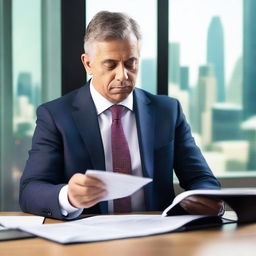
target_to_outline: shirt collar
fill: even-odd
[[[96,90],[91,81],[89,87],[90,85],[90,90],[92,98],[96,107],[97,113],[99,115],[103,112],[109,108],[113,105],[115,105],[110,101],[108,100],[104,97]],[[127,98],[117,104],[124,106],[130,110],[133,111],[133,93],[130,93]]]

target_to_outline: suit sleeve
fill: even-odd
[[[178,101],[177,108],[177,120],[175,130],[175,135],[174,158],[174,167],[175,171],[180,183],[181,187],[186,190],[195,189],[220,189],[220,184],[213,174],[209,167],[200,150],[196,144],[193,137],[192,138],[191,130],[186,120],[179,102]]]
[[[63,179],[63,148],[61,135],[58,130],[50,113],[44,105],[41,105],[37,111],[37,117],[36,128],[32,140],[32,147],[29,152],[29,156],[22,176],[20,182],[20,206],[22,211],[53,218],[62,219],[63,217],[60,210],[58,198],[60,189],[65,185]]]

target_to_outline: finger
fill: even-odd
[[[185,204],[181,204],[182,207],[191,214],[195,214],[212,215],[218,215],[221,209],[220,207],[216,207],[216,208],[209,207],[205,205],[199,204],[187,203],[183,203]]]
[[[204,197],[196,196],[191,196],[191,197],[184,199],[180,204],[184,209],[190,213],[194,214],[198,214],[217,215],[221,211],[223,207],[223,203],[222,201]]]
[[[196,203],[198,202],[199,203],[207,205],[212,205],[217,204],[222,202],[223,201],[218,199],[212,198],[211,198],[203,196],[189,196],[191,197],[187,197],[186,199]]]
[[[103,199],[107,194],[107,193],[105,190],[101,192],[93,195],[90,197],[85,196],[81,196],[77,198],[77,203],[76,201],[77,208],[89,208],[93,206]]]
[[[99,194],[105,191],[107,191],[103,188],[93,187],[77,186],[75,188],[71,188],[70,190],[72,194],[73,193],[78,196],[85,197],[89,197],[89,198],[94,196],[95,195]]]
[[[188,213],[193,214],[199,214],[214,215],[217,213],[211,209],[208,208],[203,205],[186,200],[185,200],[180,203],[181,207],[187,211]]]
[[[86,186],[97,187],[104,188],[105,186],[105,184],[99,180],[97,179],[84,174],[79,173],[75,173],[71,178],[69,182],[69,184],[73,184],[81,186]]]
[[[86,186],[90,186],[102,188],[105,188],[105,184],[100,180],[96,178],[92,177],[88,175],[85,175],[84,184]]]

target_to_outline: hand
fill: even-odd
[[[180,202],[181,207],[191,214],[198,215],[211,215],[216,216],[223,212],[224,210],[224,202],[221,200],[200,196],[190,196]]]
[[[96,204],[106,195],[107,191],[105,190],[105,186],[100,180],[96,179],[84,174],[77,173],[72,176],[68,183],[68,197],[69,201],[74,207],[79,208],[87,208],[91,207]]]

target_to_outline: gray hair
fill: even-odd
[[[123,13],[115,12],[104,11],[100,11],[94,16],[88,25],[86,31],[84,38],[84,49],[87,54],[89,51],[89,46],[91,42],[97,41],[102,42],[100,41],[113,40],[122,40],[126,39],[128,35],[132,32],[135,36],[139,42],[142,38],[139,26],[136,21],[127,15]]]

